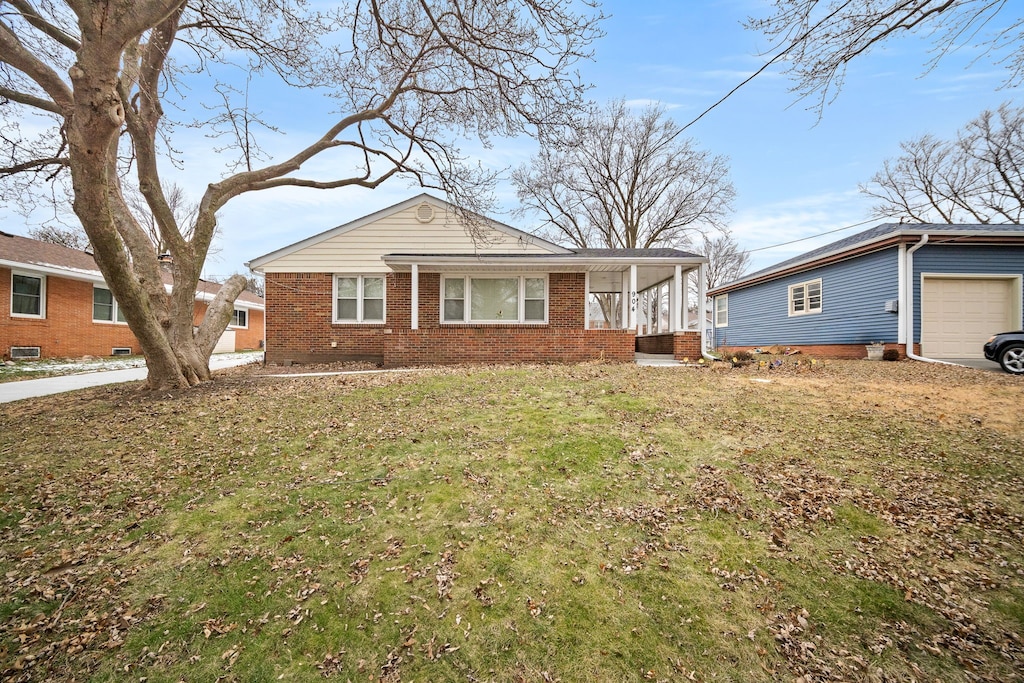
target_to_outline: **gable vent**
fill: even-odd
[[[424,223],[428,223],[432,221],[435,215],[433,206],[425,202],[419,205],[416,210],[416,217],[419,222]]]
[[[37,346],[33,347],[10,347],[10,357],[15,360],[22,359],[39,359],[41,356],[41,348]]]

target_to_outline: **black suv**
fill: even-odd
[[[985,357],[989,360],[998,362],[1004,371],[1016,375],[1024,374],[1024,330],[1020,331],[999,333],[990,338],[983,348]]]

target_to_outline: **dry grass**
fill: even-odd
[[[379,680],[383,681],[786,680],[1021,680],[1024,663],[1024,430],[1019,421],[1024,385],[1018,377],[911,363],[846,362],[765,369],[682,369],[603,365],[424,370],[411,373],[311,378],[270,378],[239,370],[187,394],[147,394],[134,387],[109,388],[0,406],[0,454],[5,472],[0,496],[0,673],[4,680]]]

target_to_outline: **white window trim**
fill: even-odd
[[[549,324],[550,288],[549,274],[545,273],[472,273],[468,274],[441,274],[440,281],[440,292],[439,319],[441,325],[519,325],[536,326]],[[471,282],[474,278],[481,279],[518,279],[518,305],[517,320],[471,320]],[[446,279],[464,279],[464,293],[463,320],[446,320],[444,316],[444,307],[445,297],[444,284]],[[544,311],[543,320],[525,320],[525,283],[527,279],[543,279],[545,284]]]
[[[713,314],[714,318],[714,328],[724,328],[728,327],[728,294],[722,294],[715,297]],[[723,301],[724,305],[722,310],[719,309],[719,301]],[[724,323],[720,319],[720,313],[724,312]]]
[[[92,322],[99,324],[106,324],[127,325],[127,321],[122,321],[118,319],[118,315],[120,307],[110,288],[98,285],[94,285],[94,294],[96,289],[103,289],[111,292],[112,306],[112,313],[113,319],[111,320],[95,319],[95,298],[92,302],[92,309],[91,313],[92,317]]]
[[[381,325],[386,323],[387,317],[387,278],[385,273],[367,273],[363,274],[349,273],[335,273],[332,277],[332,323],[338,325]],[[364,278],[380,278],[383,282],[383,315],[381,320],[375,320],[363,321],[364,309],[363,282]],[[339,278],[357,278],[357,316],[355,320],[345,319],[338,319],[338,290],[337,283]]]
[[[11,317],[15,318],[34,319],[46,319],[46,302],[47,276],[39,273],[23,271],[11,270],[10,290],[11,290],[9,305],[8,309]],[[13,302],[15,294],[14,290],[13,279],[16,276],[29,277],[40,280],[40,314],[35,314],[15,313]]]
[[[823,290],[821,278],[810,280],[793,284],[788,287],[787,294],[788,316],[791,317],[819,314],[823,311]],[[793,295],[794,290],[799,287],[804,287],[805,310],[801,311],[795,311]],[[807,286],[818,284],[819,294],[819,306],[815,309],[811,309],[809,300],[810,298],[807,293]]]
[[[248,309],[243,308],[235,307],[232,314],[232,320],[227,327],[230,329],[248,329],[248,322],[250,313]],[[246,325],[238,325],[234,324],[235,314],[240,311],[245,313]]]

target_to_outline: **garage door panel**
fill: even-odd
[[[983,344],[991,334],[1008,329],[1014,324],[1013,307],[1015,299],[1013,295],[1015,280],[1007,278],[925,278],[923,283],[921,319],[921,342],[924,355],[939,358],[981,358]]]

